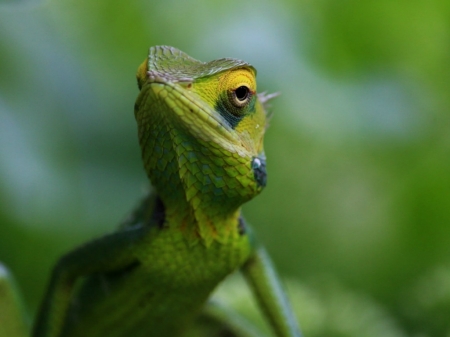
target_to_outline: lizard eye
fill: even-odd
[[[234,106],[239,108],[245,106],[249,101],[252,95],[252,93],[250,89],[246,86],[242,85],[243,86],[240,86],[236,89],[232,90],[230,94],[230,98],[231,102]]]

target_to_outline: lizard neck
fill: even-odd
[[[189,242],[193,244],[202,242],[208,247],[215,241],[222,243],[228,242],[234,238],[239,234],[239,225],[240,207],[233,212],[225,212],[220,210],[217,212],[204,208],[200,208],[194,209],[191,204],[184,202],[185,203],[169,204],[165,211],[166,218],[165,225],[176,230],[181,230]]]
[[[173,128],[162,131],[160,126],[159,134],[164,137],[149,137],[140,142],[146,171],[165,207],[166,217],[166,225],[180,229],[186,232],[190,239],[194,242],[201,240],[208,245],[216,240],[220,242],[228,240],[231,235],[238,235],[238,221],[241,205],[250,199],[260,191],[259,187],[248,182],[254,181],[251,163],[252,158],[244,158],[220,148],[220,144],[213,144],[198,139],[187,133],[176,132]]]

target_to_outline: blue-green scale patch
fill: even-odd
[[[258,185],[262,187],[266,187],[267,181],[266,160],[264,155],[258,157],[254,157],[251,164],[252,170],[253,168],[254,177]]]

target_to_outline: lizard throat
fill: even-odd
[[[263,186],[255,179],[254,166],[254,159],[250,157],[243,157],[219,148],[214,144],[197,139],[190,134],[160,123],[159,128],[159,137],[147,137],[141,140],[142,153],[146,170],[151,182],[165,206],[167,217],[166,226],[179,228],[186,231],[192,240],[200,239],[207,245],[214,241],[223,241],[236,234],[241,205],[255,196],[261,191]]]

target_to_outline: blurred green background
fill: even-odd
[[[258,68],[259,91],[282,92],[272,104],[274,115],[266,137],[269,183],[263,194],[245,206],[246,216],[266,245],[287,284],[306,336],[450,336],[450,13],[449,0],[367,0],[191,1],[26,1],[1,0],[0,5],[0,258],[15,274],[31,313],[35,310],[51,268],[58,256],[75,245],[113,229],[135,204],[147,186],[137,141],[133,104],[138,92],[134,74],[152,44],[170,44],[203,61],[224,57],[242,58]]]

